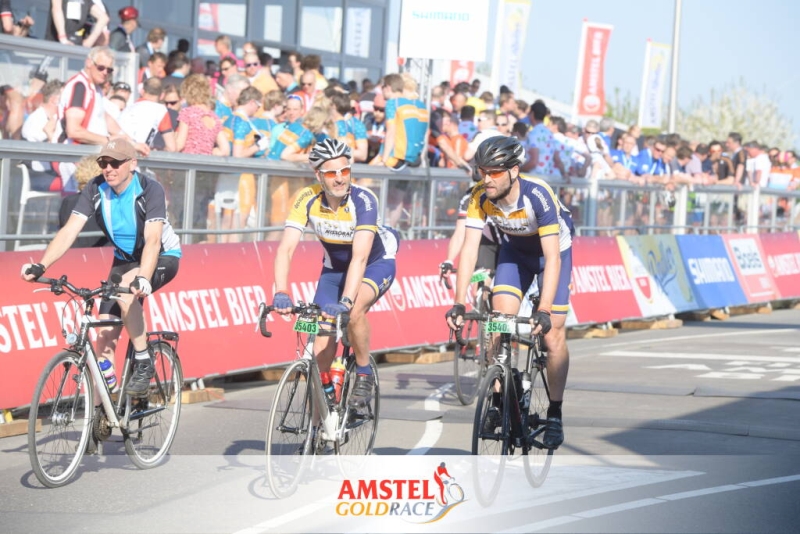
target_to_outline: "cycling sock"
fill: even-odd
[[[551,401],[547,411],[547,419],[554,418],[562,418],[562,413],[561,409],[563,401]]]
[[[149,352],[146,348],[144,351],[135,351],[134,358],[138,361],[150,361],[150,356]]]
[[[358,365],[356,366],[357,372],[357,374],[364,375],[372,375],[373,373],[372,369],[370,365],[362,366]]]

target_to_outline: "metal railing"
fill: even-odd
[[[139,160],[140,168],[156,177],[164,186],[167,193],[170,220],[185,244],[235,237],[237,241],[277,239],[290,207],[293,193],[313,181],[313,174],[307,165],[251,158],[225,158],[154,151],[149,158]],[[722,231],[776,231],[797,228],[800,220],[800,192],[718,186],[675,189],[675,207],[669,208],[660,185],[641,186],[622,180],[595,181],[544,178],[571,211],[580,235],[616,235],[624,233],[705,233]],[[357,182],[374,190],[384,211],[384,223],[397,228],[406,239],[447,237],[455,224],[459,200],[472,181],[463,171],[433,168],[419,168],[393,172],[384,167],[356,164],[352,171]],[[48,161],[75,162],[84,156],[96,154],[100,147],[32,143],[21,141],[0,141],[0,250],[11,250],[9,243],[37,241],[46,242],[57,228],[57,213],[28,207],[22,226],[17,225],[21,196],[19,163],[44,159],[43,151]],[[220,228],[220,218],[209,210],[218,187],[224,182],[231,188],[248,184],[255,192],[246,213],[235,214],[231,228]],[[35,232],[25,226],[30,222],[40,226]]]

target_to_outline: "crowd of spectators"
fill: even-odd
[[[215,40],[216,61],[190,57],[190,42],[181,39],[174,50],[166,51],[167,33],[160,27],[151,28],[144,43],[134,43],[131,36],[138,27],[138,11],[131,5],[117,12],[118,26],[109,32],[110,17],[100,0],[77,3],[53,0],[45,38],[89,49],[83,70],[68,80],[48,80],[45,75],[35,76],[26,99],[14,88],[4,87],[4,136],[38,142],[105,144],[110,137],[126,136],[143,156],[156,149],[194,154],[305,162],[312,144],[326,137],[338,138],[352,147],[355,161],[397,170],[422,165],[470,170],[472,157],[481,141],[496,135],[517,136],[527,149],[522,172],[564,179],[624,180],[639,184],[659,184],[668,192],[680,185],[747,185],[794,189],[800,185],[800,169],[795,152],[766,147],[753,140],[742,145],[742,136],[734,131],[724,140],[685,140],[676,134],[643,136],[635,125],[621,132],[609,118],[578,125],[552,115],[543,101],[525,102],[503,85],[496,94],[482,88],[478,79],[451,87],[447,81],[432,88],[427,106],[410,74],[389,74],[378,80],[346,81],[326,77],[320,56],[290,52],[282,65],[249,41],[238,56],[227,35]],[[255,182],[252,174],[219,178],[208,207],[209,224],[237,225],[245,223],[254,205]],[[32,167],[38,187],[76,191],[75,166],[35,162]],[[132,100],[133,89],[125,82],[112,82],[117,51],[139,54],[138,99]],[[305,183],[297,179],[270,185],[273,223],[283,222],[292,194]],[[4,32],[22,36],[34,22],[30,17],[15,21],[7,0],[0,2]]]

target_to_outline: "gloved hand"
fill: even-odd
[[[27,281],[31,281],[36,280],[44,275],[45,269],[42,263],[37,263],[35,264],[27,264],[23,265],[21,274],[23,279]]]
[[[146,297],[152,294],[152,287],[150,281],[146,278],[142,276],[136,276],[134,280],[130,286],[133,289],[138,289],[139,293],[142,297]]]
[[[466,307],[462,304],[454,304],[452,308],[446,312],[446,318],[449,325],[451,329],[455,329],[459,327],[463,324],[463,318],[466,312]],[[461,321],[458,321],[458,317],[461,317]]]
[[[346,314],[350,312],[350,310],[345,304],[341,303],[333,303],[327,304],[322,307],[323,314],[330,317],[334,317],[340,314]]]
[[[531,318],[533,322],[532,326],[534,329],[537,325],[541,326],[541,334],[546,334],[550,331],[552,327],[550,313],[544,310],[538,310],[533,314],[532,318]]]
[[[279,292],[274,295],[273,300],[272,306],[276,311],[289,309],[290,311],[294,306],[291,298],[287,293]]]
[[[269,148],[269,138],[265,136],[261,136],[256,143],[258,147],[259,151],[267,151]]]

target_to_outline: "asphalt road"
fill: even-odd
[[[800,521],[800,318],[800,309],[736,317],[723,322],[691,322],[678,329],[625,332],[614,338],[570,341],[571,367],[564,409],[566,441],[556,454],[547,482],[536,490],[517,480],[520,461],[509,462],[500,497],[487,509],[470,499],[440,523],[425,526],[374,520],[357,523],[331,521],[325,507],[331,489],[323,482],[311,484],[287,502],[274,499],[263,485],[263,452],[268,409],[276,386],[259,382],[214,384],[225,388],[224,400],[183,406],[179,430],[168,461],[156,469],[138,472],[127,459],[119,436],[112,436],[101,455],[85,458],[72,484],[58,490],[43,490],[30,469],[25,436],[0,439],[0,523],[4,532],[212,532],[321,531],[672,532],[797,532]],[[388,466],[414,465],[412,458],[446,459],[452,466],[468,460],[474,406],[460,406],[452,390],[452,363],[380,366],[382,394],[381,419],[374,454]]]

